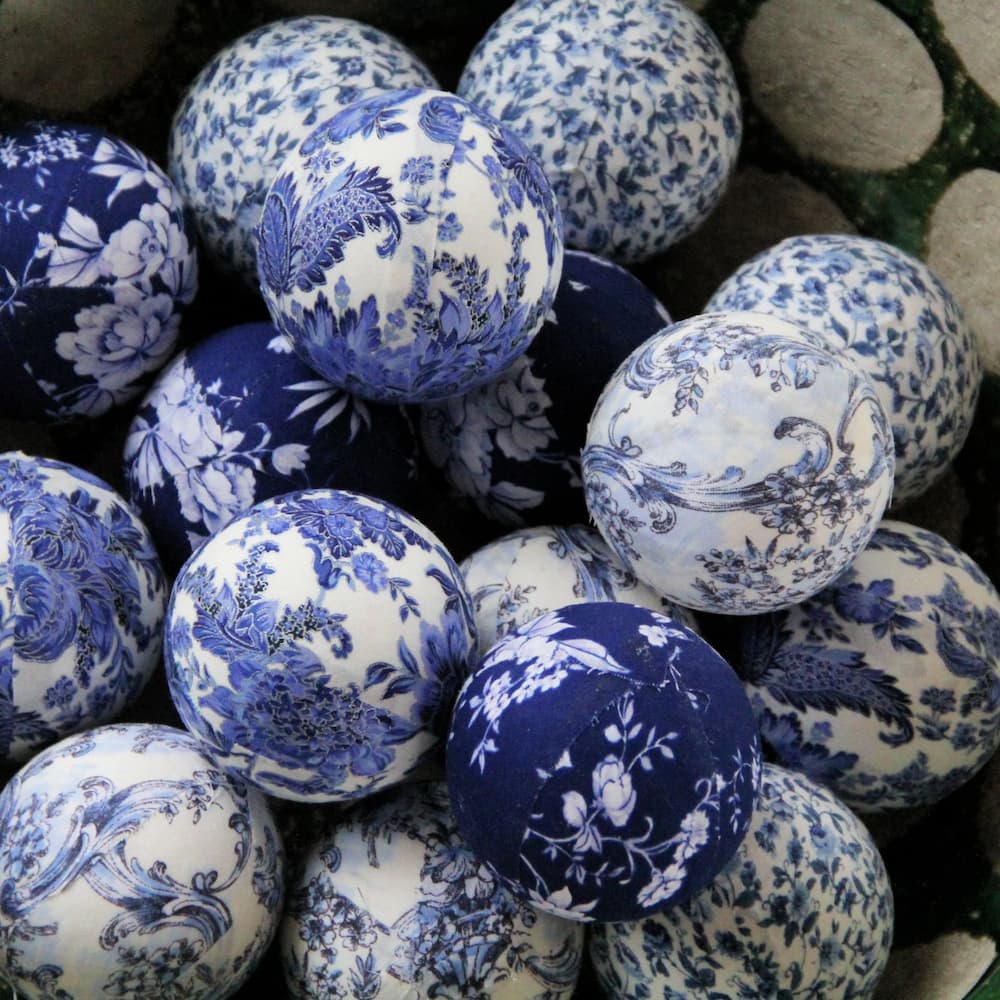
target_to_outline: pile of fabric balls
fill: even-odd
[[[698,314],[676,321],[631,269],[695,230],[715,208],[736,165],[742,130],[739,90],[724,50],[700,17],[677,0],[518,0],[481,39],[452,93],[400,41],[357,21],[319,16],[284,18],[231,42],[202,69],[177,109],[163,168],[121,139],[90,125],[39,121],[0,136],[0,329],[7,364],[0,416],[38,426],[74,426],[81,441],[108,411],[126,414],[120,491],[82,467],[16,448],[0,455],[1,752],[11,774],[0,796],[0,976],[20,997],[224,997],[269,974],[290,997],[572,997],[584,975],[613,997],[872,996],[893,940],[893,890],[863,816],[935,804],[977,774],[1000,744],[1000,597],[977,563],[941,536],[895,516],[946,472],[968,436],[982,376],[973,335],[948,289],[923,262],[875,238],[819,234],[786,240],[740,266]],[[256,315],[197,335],[183,327],[198,302],[199,265],[215,294],[252,295]]]

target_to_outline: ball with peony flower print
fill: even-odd
[[[451,93],[412,88],[378,93],[359,100],[315,128],[285,161],[267,194],[257,232],[260,286],[270,314],[304,360],[335,385],[368,399],[418,404],[460,394],[491,380],[523,353],[540,328],[554,298],[562,263],[561,221],[550,184],[532,154],[501,123]]]
[[[728,861],[745,835],[752,814],[760,777],[760,747],[750,705],[733,670],[707,643],[680,623],[653,610],[626,603],[598,602],[572,605],[543,614],[505,636],[486,655],[458,695],[446,751],[448,786],[459,829],[474,853],[517,895],[548,912],[583,921],[633,920],[683,901],[709,882]]]
[[[0,397],[0,417],[51,423],[96,417],[138,395],[175,349],[182,313],[196,291],[196,254],[185,227],[180,197],[171,181],[155,163],[125,141],[92,126],[37,122],[0,136],[0,338],[4,345],[5,392]]]

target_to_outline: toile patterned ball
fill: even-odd
[[[588,507],[600,533],[635,575],[683,607],[723,614],[753,614],[793,605],[819,590],[845,568],[871,537],[891,495],[894,460],[891,430],[872,383],[859,366],[804,329],[772,315],[734,312],[698,315],[661,331],[629,356],[609,382],[592,415],[582,462]]]
[[[0,418],[55,423],[96,417],[140,394],[149,376],[168,360],[176,344],[182,312],[195,296],[197,274],[195,251],[185,229],[180,196],[166,175],[140,151],[98,128],[39,121],[0,135],[0,339],[4,346],[5,391],[0,398]]]
[[[223,269],[235,271],[254,288],[257,282],[256,249],[253,231],[260,217],[266,193],[285,159],[315,126],[357,99],[373,91],[438,85],[428,69],[402,43],[379,29],[345,18],[318,15],[284,18],[262,26],[229,43],[203,68],[184,96],[172,123],[167,168],[191,213],[206,255]]]
[[[436,90],[414,89],[379,93],[357,101],[316,128],[284,162],[267,195],[257,232],[260,287],[272,318],[306,362],[335,385],[363,397],[386,402],[421,403],[459,394],[492,380],[529,346],[553,302],[562,266],[562,227],[552,190],[537,161],[508,129],[456,96]]]
[[[484,656],[497,641],[541,614],[572,604],[588,602],[621,601],[658,611],[697,633],[699,629],[692,613],[670,602],[641,582],[622,564],[595,530],[583,525],[565,526],[538,526],[513,532],[474,551],[460,565],[474,608],[480,654]]]
[[[5,895],[0,924],[6,945],[0,952],[0,977],[22,997],[159,997],[222,998],[232,996],[255,969],[277,929],[284,897],[284,856],[280,838],[263,795],[223,772],[190,734],[164,725],[131,724],[101,727],[63,740],[35,757],[11,779],[0,795],[0,873]]]
[[[447,781],[459,829],[472,850],[513,892],[543,910],[580,921],[632,920],[683,901],[709,882],[728,861],[747,831],[759,786],[760,746],[750,706],[734,671],[706,642],[676,621],[649,609],[626,603],[580,603],[543,614],[505,636],[487,654],[458,694],[446,750]]]
[[[584,946],[584,926],[537,910],[506,891],[491,872],[473,855],[457,830],[443,781],[396,788],[373,802],[364,802],[333,820],[302,853],[278,939],[288,993],[295,1000],[320,1000],[339,995],[342,982],[351,981],[353,997],[407,998],[426,997],[488,997],[492,1000],[570,1000],[580,971]]]
[[[804,776],[771,764],[763,765],[760,792],[750,831],[725,869],[704,890],[681,905],[639,921],[595,925],[589,937],[589,953],[604,994],[623,1000],[646,1000],[651,997],[709,1000],[720,997],[773,997],[785,995],[871,998],[887,965],[894,928],[894,898],[883,859],[863,823],[831,793]]]
[[[964,444],[972,423],[982,375],[974,335],[954,297],[925,263],[887,243],[862,236],[835,234],[791,237],[760,253],[736,270],[711,297],[704,311],[748,310],[781,316],[823,337],[832,348],[846,351],[869,374],[891,424],[895,449],[894,504],[910,501],[923,494],[949,466]]]
[[[540,160],[553,185],[563,216],[567,245],[629,264],[659,253],[697,228],[717,204],[735,167],[742,131],[741,105],[736,80],[726,54],[705,22],[679,0],[631,0],[611,5],[594,0],[519,0],[493,25],[467,60],[457,93],[492,114],[519,135]]]
[[[4,555],[0,568],[4,585],[0,599],[0,617],[6,638],[0,665],[0,760],[22,761],[65,735],[112,720],[138,696],[159,665],[167,591],[165,578],[148,530],[111,486],[82,469],[59,461],[8,452],[0,455],[0,534]]]
[[[124,459],[129,499],[150,526],[166,567],[174,573],[205,539],[256,502],[299,489],[334,487],[368,493],[405,507],[416,483],[416,440],[409,418],[402,408],[370,404],[331,386],[304,363],[270,322],[232,326],[190,346],[161,372],[135,414],[125,442]]]
[[[202,740],[222,766],[279,798],[312,803],[351,801],[404,779],[434,753],[444,737],[452,701],[477,654],[472,609],[458,566],[434,535],[413,517],[388,502],[347,491],[327,489],[293,492],[256,504],[213,535],[187,561],[175,581],[167,613],[164,653],[170,691],[184,725]]]
[[[423,451],[442,474],[453,495],[474,501],[483,515],[510,527],[587,519],[579,470],[579,454],[585,440],[586,424],[601,390],[622,360],[651,335],[672,322],[664,306],[636,277],[612,262],[579,250],[564,255],[562,274],[552,311],[528,350],[496,379],[468,393],[422,408],[419,427]]]
[[[1000,595],[974,561],[937,534],[899,521],[885,520],[853,563],[832,584],[797,607],[745,622],[739,666],[765,741],[779,762],[827,785],[855,811],[884,812],[934,804],[970,779],[1000,746]]]

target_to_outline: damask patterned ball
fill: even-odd
[[[223,772],[191,735],[167,726],[133,724],[102,727],[64,740],[33,758],[0,793],[0,878],[4,886],[4,904],[0,911],[0,975],[25,1000],[55,997],[159,997],[222,998],[232,996],[253,971],[278,926],[284,894],[284,854],[264,796]]]
[[[740,99],[734,74],[724,50],[705,22],[679,0],[628,0],[613,5],[594,0],[519,0],[493,25],[471,55],[458,86],[458,94],[492,114],[517,133],[539,158],[555,189],[564,220],[567,245],[626,262],[636,262],[662,251],[699,226],[718,202],[735,167],[742,130]]]
[[[622,1000],[645,1000],[650,997],[710,1000],[720,997],[850,997],[862,1000],[872,997],[888,961],[894,926],[893,895],[883,860],[864,825],[834,796],[802,775],[771,765],[764,765],[757,807],[748,834],[725,869],[700,894],[673,908],[640,921],[597,925],[590,934],[590,955],[605,995]]]
[[[165,657],[170,690],[182,721],[226,768],[280,798],[311,802],[346,801],[402,780],[431,755],[445,733],[452,701],[477,652],[472,608],[457,566],[435,536],[414,518],[387,502],[343,490],[307,490],[283,495],[254,505],[206,541],[185,564],[175,582],[167,614]]]
[[[579,471],[579,454],[585,440],[587,420],[603,387],[623,359],[650,336],[671,322],[666,309],[638,279],[612,262],[584,252],[570,251],[564,256],[562,276],[551,313],[528,350],[495,380],[469,393],[421,408],[420,433],[424,451],[456,496],[472,499],[485,516],[512,526],[587,519]]]
[[[0,337],[4,345],[4,391],[0,396],[0,417],[43,422],[59,422],[97,416],[139,394],[151,373],[166,363],[176,344],[182,312],[196,291],[196,255],[185,229],[180,196],[165,174],[140,151],[95,127],[41,122],[0,135]]]
[[[777,315],[823,336],[832,348],[846,351],[869,374],[891,424],[895,448],[894,504],[918,497],[945,471],[966,440],[973,418],[981,380],[981,369],[974,336],[953,296],[926,264],[890,244],[857,235],[812,235],[789,238],[749,260],[721,285],[706,306],[706,311],[747,310]]]
[[[237,273],[255,287],[257,276],[254,228],[259,220],[266,193],[285,159],[316,125],[367,93],[399,88],[437,86],[429,70],[399,41],[382,31],[350,19],[317,15],[286,18],[264,25],[229,43],[204,67],[185,94],[171,126],[168,169],[191,212],[203,245],[213,261]]]
[[[350,982],[350,996],[400,1000],[421,997],[490,998],[494,1000],[568,1000],[573,994],[583,956],[584,932],[582,925],[537,910],[510,894],[468,848],[457,829],[443,782],[397,788],[373,803],[362,803],[329,824],[321,836],[303,853],[299,875],[291,888],[279,939],[289,996],[298,1000],[319,1000],[344,995],[338,989]]]
[[[829,586],[796,608],[746,622],[740,668],[765,740],[781,763],[828,785],[853,809],[872,813],[933,804],[973,777],[1000,745],[1000,595],[974,561],[936,534],[898,521],[884,520],[858,559]]]
[[[0,665],[0,759],[25,760],[46,745],[78,730],[112,720],[138,696],[159,665],[167,590],[162,568],[148,531],[112,487],[83,470],[62,462],[10,452],[0,455],[0,541],[2,545],[0,611],[5,639]]]
[[[565,526],[538,526],[513,532],[474,551],[460,565],[474,608],[480,653],[484,656],[498,640],[541,614],[572,604],[588,602],[621,601],[658,611],[696,632],[698,628],[692,613],[674,604],[639,581],[618,559],[596,531],[583,525]]]
[[[193,344],[162,371],[136,413],[125,442],[125,470],[130,499],[150,526],[165,564],[175,572],[196,547],[236,515],[259,501],[296,489],[333,487],[366,492],[406,507],[415,487],[417,453],[413,427],[402,408],[369,404],[328,384],[298,358],[283,335],[269,322],[230,327]]]
[[[710,313],[688,319],[652,337],[625,361],[610,381],[594,411],[582,460],[588,507],[603,537],[638,577],[682,606],[724,614],[751,614],[793,605],[819,590],[847,566],[871,536],[890,498],[894,460],[890,427],[871,381],[849,357],[832,352],[820,338],[782,319],[753,313]]]
[[[273,320],[309,364],[337,386],[367,398],[391,402],[427,402],[459,394],[492,380],[522,353],[539,330],[553,300],[561,272],[563,231],[552,190],[539,164],[514,135],[489,116],[450,93],[413,89],[380,93],[359,100],[317,127],[284,162],[268,193],[257,234],[260,287]]]
[[[676,621],[654,611],[627,603],[600,602],[571,605],[539,616],[500,639],[462,688],[455,706],[446,754],[449,790],[459,829],[474,853],[515,893],[545,911],[583,921],[631,920],[683,901],[710,881],[728,861],[747,831],[759,783],[760,753],[754,718],[734,671],[707,643]]]

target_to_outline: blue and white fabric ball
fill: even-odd
[[[172,124],[167,166],[190,211],[207,255],[216,263],[237,273],[254,287],[257,281],[255,231],[267,190],[284,161],[315,126],[349,104],[371,92],[410,87],[437,87],[431,72],[402,43],[378,29],[349,19],[316,15],[286,18],[264,25],[229,43],[202,70],[185,93]]]
[[[33,758],[0,793],[0,879],[5,887],[0,927],[6,945],[0,952],[0,976],[22,997],[164,997],[221,998],[233,995],[256,968],[278,925],[284,896],[284,854],[265,797],[223,772],[192,736],[169,726],[133,725],[103,727],[66,739]]]
[[[332,487],[368,493],[405,507],[415,486],[417,456],[415,434],[403,409],[369,404],[330,385],[304,363],[270,322],[230,327],[192,345],[161,372],[133,418],[125,444],[125,471],[130,499],[150,526],[166,566],[175,572],[198,545],[256,502],[299,489]]]
[[[620,601],[652,609],[670,617],[694,631],[698,630],[693,614],[662,597],[640,581],[617,558],[597,532],[583,525],[568,526],[538,526],[513,532],[474,551],[460,565],[474,608],[480,653],[485,655],[498,640],[540,615],[568,605],[587,602]]]
[[[519,0],[493,25],[471,55],[458,86],[459,94],[492,114],[521,136],[539,159],[552,182],[563,214],[567,245],[626,262],[635,262],[659,253],[698,227],[718,202],[735,167],[742,131],[740,99],[735,77],[724,50],[703,20],[679,0],[629,0],[614,5],[595,0]]]
[[[442,91],[416,89],[381,93],[359,100],[316,128],[286,160],[268,192],[257,233],[260,286],[272,318],[311,366],[335,385],[367,398],[389,402],[427,402],[466,392],[493,379],[529,346],[553,302],[562,267],[562,231],[554,196],[541,167],[513,133],[469,103]]]
[[[733,670],[709,645],[674,620],[656,612],[626,603],[583,603],[546,613],[499,640],[462,688],[455,707],[446,753],[449,790],[459,829],[475,854],[513,891],[547,912],[583,921],[632,920],[680,902],[707,884],[726,864],[747,831],[756,798],[760,765],[759,742],[749,703]]]
[[[710,313],[685,320],[652,337],[619,367],[595,408],[582,460],[588,507],[601,534],[638,577],[682,606],[723,614],[747,614],[791,606],[819,590],[843,570],[869,540],[890,498],[894,461],[891,430],[870,380],[850,358],[833,352],[819,338],[786,321],[761,313]]]
[[[342,984],[350,980],[354,997],[488,997],[492,1000],[568,1000],[573,994],[583,958],[584,932],[583,925],[542,913],[507,892],[489,870],[472,854],[456,829],[443,782],[397,788],[374,803],[363,803],[327,825],[325,832],[303,852],[296,882],[291,888],[279,939],[288,993],[296,1000],[320,1000],[341,995]]]
[[[477,652],[472,609],[458,567],[433,534],[411,516],[386,502],[347,491],[313,490],[286,494],[253,506],[204,543],[182,568],[173,589],[167,615],[165,658],[171,693],[181,718],[223,766],[279,798],[316,802],[350,800],[402,780],[428,757],[443,738],[452,701]]]
[[[167,591],[163,571],[148,531],[122,498],[104,482],[81,469],[62,462],[11,452],[0,455],[0,543],[4,554],[0,562],[0,615],[5,631],[4,653],[0,658],[0,759],[23,760],[67,734],[112,720],[136,698],[159,665]]]
[[[964,444],[972,423],[982,375],[974,335],[953,296],[926,264],[890,244],[858,235],[794,236],[753,257],[724,282],[711,298],[704,311],[746,310],[777,315],[822,336],[832,348],[846,351],[870,377],[892,426],[896,458],[893,503],[917,498],[943,473]]]
[[[872,996],[887,964],[894,931],[893,895],[884,863],[865,826],[833,795],[804,776],[773,765],[764,765],[757,807],[749,831],[728,866],[700,894],[680,905],[640,921],[597,925],[590,934],[590,955],[605,995],[622,1000],[646,1000],[650,997],[714,1000],[719,997],[851,997],[861,1000]]]
[[[585,439],[587,421],[604,385],[624,358],[650,336],[671,322],[666,309],[638,279],[616,264],[582,251],[567,252],[552,312],[527,351],[495,380],[469,393],[421,409],[420,432],[424,451],[456,496],[471,499],[485,516],[511,526],[551,522],[567,524],[587,519],[578,462]]]
[[[861,811],[880,812],[933,804],[973,777],[1000,745],[1000,595],[974,561],[935,533],[886,519],[858,558],[828,587],[796,608],[746,622],[740,668],[766,743],[780,762],[830,786],[850,807]]]
[[[145,155],[122,140],[91,126],[38,122],[0,135],[0,339],[4,346],[5,389],[0,398],[0,417],[43,422],[61,422],[100,415],[140,393],[149,375],[168,360],[176,344],[182,310],[195,296],[197,276],[195,251],[185,229],[180,196],[166,175]]]

